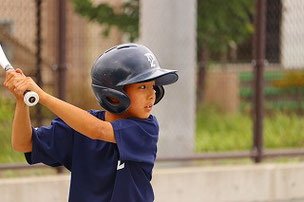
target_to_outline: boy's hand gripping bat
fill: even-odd
[[[37,104],[39,100],[39,97],[37,93],[32,91],[26,91],[24,95],[24,100],[25,104],[29,106],[33,106]],[[14,69],[7,59],[5,55],[1,46],[0,44],[0,64],[3,68],[6,71],[10,70],[14,70]]]

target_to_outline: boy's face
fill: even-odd
[[[155,81],[150,81],[148,82],[138,83],[126,85],[125,87],[125,91],[128,95],[129,96],[131,101],[130,106],[126,113],[129,117],[135,117],[139,118],[144,119],[148,118],[151,112],[153,106],[155,102],[156,94],[155,96],[155,91],[153,87],[155,85]]]

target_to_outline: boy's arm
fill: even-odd
[[[17,101],[15,111],[12,129],[12,146],[15,151],[20,152],[31,152],[32,150],[32,131],[30,119],[29,107],[24,103],[23,99]]]
[[[39,96],[40,99],[39,102],[44,105],[60,118],[72,128],[82,134],[88,137],[93,139],[97,139],[106,141],[116,143],[112,126],[110,122],[103,121],[97,118],[85,111],[68,103],[58,99],[50,95],[45,92],[29,77],[25,77],[21,70],[17,69],[16,71],[8,71],[6,74],[6,79],[5,84],[17,98],[22,98],[25,91],[30,90],[36,92]],[[24,120],[26,123],[24,127],[30,128],[30,124],[27,109],[23,109],[25,108],[20,105],[17,112],[16,110],[18,120]],[[20,139],[24,137],[22,136]],[[27,138],[25,141],[27,142]]]
[[[16,72],[11,70],[6,72],[6,78],[4,84],[16,98],[16,106],[15,111],[12,128],[12,146],[15,151],[22,152],[28,152],[32,151],[32,132],[30,119],[29,110],[28,106],[24,103],[22,93],[21,95],[16,92],[14,88],[14,83],[20,80],[23,80],[25,77],[21,70],[17,68]]]
[[[49,109],[71,127],[75,130],[84,135],[92,139],[103,140],[109,142],[116,143],[114,135],[114,131],[112,126],[110,122],[103,121],[88,113],[88,112],[68,103],[54,97],[44,92],[39,92],[38,94],[40,98],[39,102],[45,106]],[[36,89],[28,89],[33,91]]]

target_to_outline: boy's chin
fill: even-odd
[[[142,118],[140,119],[148,119],[150,115],[150,114],[146,116],[145,116]]]

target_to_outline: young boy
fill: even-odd
[[[15,151],[24,152],[29,165],[41,162],[50,166],[57,166],[62,165],[71,171],[69,202],[149,202],[155,200],[151,184],[152,172],[156,156],[159,127],[156,118],[150,114],[153,106],[161,100],[164,94],[164,90],[162,86],[176,82],[179,78],[175,70],[161,69],[156,58],[150,50],[144,46],[135,44],[124,44],[109,49],[98,58],[93,66],[91,73],[93,91],[99,103],[106,111],[94,110],[87,112],[50,95],[37,86],[31,78],[25,76],[20,69],[7,72],[4,84],[15,96],[17,100],[12,133],[12,144]],[[32,128],[29,116],[29,108],[23,103],[23,95],[27,89],[36,92],[40,98],[40,103],[48,108],[59,117],[53,120],[51,126],[36,129]]]

